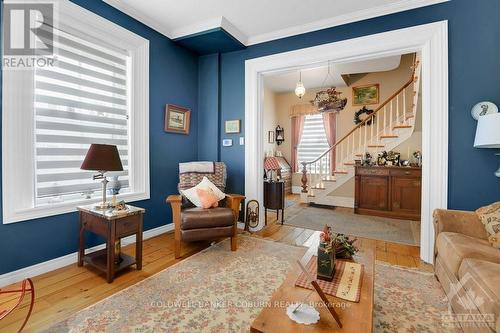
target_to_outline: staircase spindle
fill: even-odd
[[[367,127],[365,122],[364,131],[364,149],[366,152],[367,148],[367,144],[368,146],[367,139]]]
[[[402,124],[405,125],[406,123],[406,92],[407,88],[404,88],[403,91],[403,120]]]
[[[392,127],[393,111],[393,100],[391,100],[390,103],[390,110],[389,125],[390,126]]]
[[[386,124],[386,106],[384,106],[383,110],[384,114],[383,119],[383,124],[384,130],[383,128],[384,134],[385,136],[386,132],[386,127],[387,129]]]
[[[373,134],[374,124],[373,120],[374,122],[374,117],[373,115],[369,118],[372,118],[368,121],[371,121],[370,128],[370,141],[373,145],[373,139],[374,135]],[[366,126],[368,126],[368,122],[367,121]]]
[[[399,95],[400,94],[396,95],[396,121],[399,117]]]
[[[377,145],[379,145],[380,141],[379,125],[379,121],[380,123],[379,119],[381,118],[378,118],[377,122],[376,120],[376,135],[377,141],[376,139]],[[373,125],[373,122],[372,123]]]

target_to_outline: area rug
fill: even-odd
[[[287,273],[304,254],[307,248],[288,245],[254,237],[240,236],[238,250],[231,253],[229,239],[216,244],[174,265],[75,314],[47,330],[47,332],[168,332],[248,332],[251,323],[271,296],[284,280]]]
[[[285,224],[303,228],[321,231],[326,223],[331,226],[334,232],[367,238],[410,245],[419,245],[420,237],[419,232],[420,222],[416,221],[401,220],[381,217],[362,215],[338,211],[331,209],[312,207],[304,207],[290,218],[285,220]]]
[[[374,332],[392,333],[439,332],[445,333],[452,332],[462,332],[460,328],[447,327],[441,316],[448,314],[448,303],[444,291],[432,273],[421,271],[417,269],[404,268],[377,262],[375,269],[374,313],[373,324]]]

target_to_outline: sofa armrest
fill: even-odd
[[[235,220],[236,221],[238,220],[241,202],[245,199],[245,196],[237,194],[226,194],[225,202],[225,206],[232,209]]]
[[[481,239],[487,239],[488,236],[483,225],[475,212],[454,210],[436,209],[433,214],[434,220],[434,224],[436,239],[439,232],[454,232]]]

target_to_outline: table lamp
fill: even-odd
[[[478,121],[475,138],[474,145],[475,148],[500,148],[500,113],[496,112],[498,113],[493,113],[479,116]],[[495,173],[496,177],[500,177],[500,166]],[[500,156],[500,153],[495,155]]]
[[[117,147],[115,145],[97,144],[91,144],[91,145],[81,166],[81,170],[86,170],[99,171],[93,178],[94,180],[98,179],[102,179],[102,203],[95,208],[98,209],[107,209],[108,205],[106,202],[106,187],[108,182],[106,178],[105,173],[109,171],[123,171],[123,167],[120,158]]]

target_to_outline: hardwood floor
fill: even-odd
[[[166,268],[175,264],[209,246],[210,242],[187,243],[183,246],[182,253],[183,259],[175,259],[173,254],[174,244],[173,233],[168,233],[144,241],[143,250],[143,268],[140,272],[132,268],[118,275],[112,284],[107,283],[103,274],[88,267],[78,267],[74,264],[33,278],[36,291],[36,298],[34,311],[24,331],[28,332],[36,332],[74,313],[148,277]],[[377,248],[376,259],[390,264],[408,267],[417,267],[432,272],[432,266],[421,262],[419,258],[419,247],[377,241]],[[307,229],[278,224],[271,217],[266,228],[254,234],[255,237],[260,237],[294,245],[305,246],[312,244],[319,236],[319,232]],[[16,332],[25,316],[26,306],[0,321],[0,332]],[[11,295],[6,297],[2,295],[0,299],[0,309],[4,308],[13,301]],[[124,253],[133,254],[135,244],[123,248]],[[4,289],[14,288],[17,286],[10,286]]]

